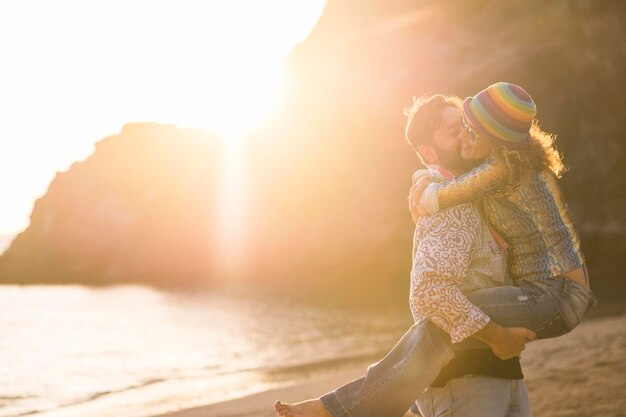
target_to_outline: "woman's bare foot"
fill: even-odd
[[[278,415],[286,417],[331,417],[324,406],[320,399],[314,399],[292,404],[284,404],[277,400],[274,406]]]

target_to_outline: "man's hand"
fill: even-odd
[[[491,320],[487,326],[476,333],[472,336],[478,339],[489,345],[496,356],[504,360],[519,356],[524,349],[527,342],[536,339],[536,334],[529,329],[518,327],[503,327]]]
[[[428,176],[423,176],[412,186],[409,192],[408,200],[409,204],[409,209],[411,213],[414,224],[418,218],[423,216],[428,215],[428,213],[425,208],[419,205],[420,199],[423,193],[426,188],[432,181]]]

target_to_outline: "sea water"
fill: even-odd
[[[254,294],[243,295],[213,290],[177,292],[132,285],[97,288],[76,286],[0,286],[0,416],[34,415],[55,417],[90,416],[142,417],[226,400],[303,380],[350,359],[376,358],[390,347],[407,325],[407,308],[384,314],[378,312],[367,313],[302,305],[289,300]]]

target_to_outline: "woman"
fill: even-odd
[[[554,137],[541,130],[533,119],[536,111],[533,101],[521,87],[506,83],[496,83],[473,97],[466,99],[463,105],[464,130],[461,154],[464,159],[484,161],[480,166],[449,184],[429,184],[420,202],[429,214],[459,204],[478,200],[487,220],[507,241],[510,272],[515,280],[532,280],[564,277],[589,290],[589,283],[579,240],[557,182],[564,169],[560,156],[553,145]]]
[[[554,138],[543,132],[533,120],[536,113],[534,102],[522,88],[508,83],[497,83],[463,102],[464,126],[461,151],[464,158],[483,161],[481,165],[450,182],[434,182],[428,185],[421,199],[422,210],[431,213],[459,204],[474,201],[479,203],[487,220],[502,236],[508,245],[507,253],[510,272],[517,285],[483,289],[467,294],[467,298],[495,321],[505,325],[526,327],[534,331],[538,338],[556,337],[568,332],[576,326],[596,301],[591,293],[578,238],[556,180],[564,168],[552,144]],[[382,361],[371,366],[363,377],[316,400],[290,405],[276,403],[278,414],[292,417],[333,416],[401,416],[418,394],[431,383],[442,363],[446,363],[446,352],[450,351],[449,340],[441,336],[442,331],[427,322],[413,327]],[[426,185],[430,178],[424,176],[416,187],[417,192]],[[419,300],[412,296],[412,306],[419,310]],[[472,348],[456,344],[454,349]]]

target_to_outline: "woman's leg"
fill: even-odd
[[[486,288],[465,294],[472,303],[479,307],[497,323],[506,327],[524,327],[534,331],[539,339],[556,337],[566,334],[579,324],[589,309],[596,303],[595,298],[590,292],[569,279],[561,277],[529,282],[525,281],[520,282],[519,287],[507,286]]]
[[[436,378],[440,371],[454,356],[448,335],[430,322],[426,321],[412,327],[382,360],[370,366],[363,376],[319,398],[332,417],[386,417],[403,416],[420,393]]]
[[[401,417],[419,395],[436,377],[442,368],[454,355],[455,350],[487,347],[471,337],[459,344],[452,345],[447,334],[430,322],[424,322],[413,326],[381,361],[371,365],[363,376],[321,397],[315,405],[324,407],[323,413],[309,412],[290,405],[280,405],[276,407],[281,414],[296,417],[315,417],[329,414],[333,417]],[[570,280],[564,278],[542,283],[521,283],[519,287],[509,286],[486,288],[466,294],[469,300],[482,309],[495,321],[506,327],[525,327],[535,331],[540,338],[554,337],[567,333],[582,317],[590,305],[592,297],[580,291],[581,287],[574,287]],[[575,320],[563,319],[571,316],[574,310],[578,311]],[[580,301],[572,302],[577,296]],[[572,308],[573,303],[579,307]]]
[[[430,322],[424,321],[411,327],[383,359],[369,367],[363,376],[326,394],[318,399],[292,404],[275,403],[275,407],[280,416],[297,417],[402,417],[417,397],[436,377],[442,368],[454,356],[448,335]]]
[[[472,337],[459,344],[452,345],[448,334],[429,321],[413,326],[394,347],[384,359],[370,366],[363,376],[325,395],[320,398],[331,417],[401,417],[420,394],[436,377],[442,368],[454,356],[453,351],[488,347]],[[466,294],[473,303],[486,311],[496,322],[508,327],[525,327],[542,331],[552,327],[553,317],[558,311],[554,297],[539,287],[524,285],[521,287],[507,286],[487,288]],[[294,417],[310,417],[295,413]]]

